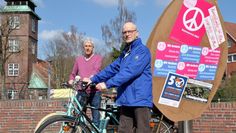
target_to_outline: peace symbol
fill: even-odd
[[[183,19],[183,23],[186,29],[188,29],[190,31],[195,31],[199,30],[202,26],[203,25],[204,15],[201,9],[200,9],[196,7],[192,7],[192,8],[187,9],[185,13],[184,14]],[[192,18],[187,18],[187,15],[191,12],[194,11],[194,16],[193,14]],[[201,19],[201,23],[199,25],[197,22],[197,17],[200,15],[201,18],[198,19]]]

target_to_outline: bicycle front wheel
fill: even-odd
[[[173,133],[172,128],[171,130],[171,125],[170,125],[163,121],[159,121],[159,119],[156,123],[155,121],[155,124],[153,128],[152,129],[152,133]]]
[[[70,117],[66,115],[56,115],[58,116],[54,116],[46,120],[36,129],[35,133],[90,133],[90,131],[88,127],[83,123],[77,123],[74,117]]]

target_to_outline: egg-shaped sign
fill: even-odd
[[[153,101],[156,107],[168,118],[173,121],[180,121],[193,119],[199,117],[207,107],[208,107],[220,84],[226,67],[227,57],[228,52],[226,40],[227,40],[224,28],[224,23],[216,0],[173,0],[168,6],[163,13],[153,29],[148,40],[147,45],[152,53],[153,91]]]

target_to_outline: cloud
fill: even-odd
[[[173,0],[156,0],[156,4],[159,6],[164,6],[165,7]]]
[[[64,31],[62,30],[55,30],[47,31],[49,30],[45,30],[40,33],[39,34],[39,38],[44,41],[47,41],[57,37]]]
[[[127,5],[131,5],[132,4],[136,6],[142,5],[142,4],[147,1],[144,0],[128,0],[124,2],[127,2]]]
[[[92,0],[93,2],[101,6],[108,7],[113,7],[118,5],[118,0]],[[144,0],[125,0],[123,1],[127,4],[125,5],[132,5],[130,4],[137,6],[143,3]]]
[[[93,2],[105,7],[109,7],[118,5],[118,0],[93,0]]]

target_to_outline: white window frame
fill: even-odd
[[[19,29],[20,27],[20,17],[18,16],[10,16],[9,19],[9,25],[11,29]]]
[[[228,54],[227,62],[229,63],[232,62],[236,62],[236,53],[232,53],[234,54]],[[234,58],[235,56],[235,60]],[[229,61],[229,59],[230,59],[230,60]]]
[[[36,32],[36,24],[35,19],[32,18],[31,20],[32,22],[32,32]]]
[[[19,76],[19,64],[15,63],[9,63],[8,66],[8,76]]]
[[[31,43],[32,54],[35,55],[36,53],[36,44],[33,40]]]
[[[9,39],[8,42],[9,48],[9,52],[19,52],[20,48],[20,41],[17,39]]]
[[[8,98],[12,99],[16,99],[16,95],[18,95],[18,90],[8,90]],[[11,97],[10,98],[10,96],[11,96]]]

